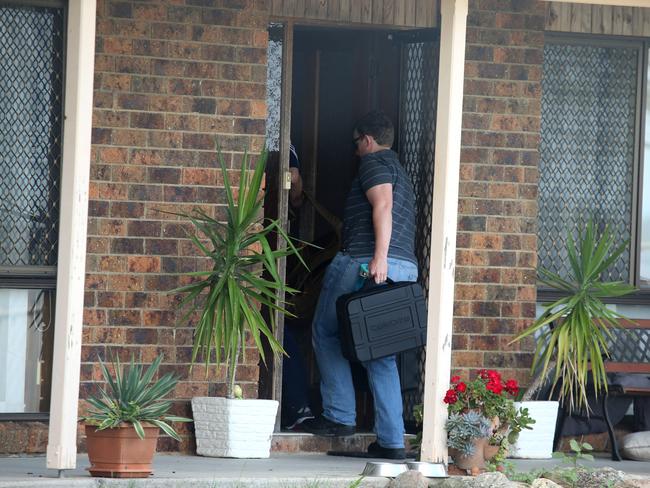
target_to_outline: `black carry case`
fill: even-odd
[[[426,330],[427,314],[422,287],[416,282],[390,282],[384,285],[365,286],[361,290],[340,296],[336,304],[343,355],[349,361],[367,361],[387,356],[424,345],[426,341]]]

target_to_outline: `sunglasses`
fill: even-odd
[[[362,134],[358,136],[357,137],[352,139],[352,142],[356,147],[357,143],[365,136]]]

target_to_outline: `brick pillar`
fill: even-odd
[[[529,0],[472,0],[469,5],[459,201],[459,230],[457,244],[456,296],[453,345],[452,370],[466,377],[478,367],[497,368],[504,374],[526,383],[531,362],[530,343],[507,345],[514,335],[534,318],[535,310],[537,188],[544,16],[544,2]]]
[[[259,151],[263,145],[266,111],[266,90],[267,4],[250,0],[208,1],[104,1],[98,1],[94,111],[84,340],[82,354],[81,399],[86,398],[101,377],[96,357],[106,358],[110,347],[127,360],[134,353],[136,360],[148,362],[164,353],[164,370],[176,373],[181,379],[174,393],[176,413],[189,415],[188,399],[196,395],[225,395],[224,368],[213,368],[206,377],[204,366],[198,365],[189,373],[193,329],[175,312],[178,298],[167,292],[182,283],[176,273],[195,270],[201,265],[193,245],[185,236],[186,223],[162,211],[188,212],[197,206],[214,213],[225,200],[214,137],[223,150],[227,166],[238,168],[244,149]],[[249,399],[257,396],[258,354],[250,347],[237,379]],[[163,439],[158,449],[191,450],[188,424],[181,425],[185,441],[180,445],[170,439]]]

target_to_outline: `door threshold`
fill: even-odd
[[[274,452],[297,453],[325,453],[331,451],[365,452],[369,444],[374,441],[376,437],[374,433],[364,432],[354,434],[354,435],[342,437],[325,437],[303,432],[278,432],[273,434],[271,450]],[[409,441],[415,438],[415,435],[409,434],[405,434],[405,445],[410,446]]]

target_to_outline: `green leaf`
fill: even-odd
[[[132,419],[133,426],[137,434],[140,439],[144,439],[145,437],[145,433],[142,425],[140,421],[136,419]]]
[[[181,439],[180,436],[176,433],[174,429],[165,422],[160,420],[152,419],[151,418],[150,422],[155,425],[159,427],[161,429],[169,436],[173,438],[178,441],[182,440]]]

